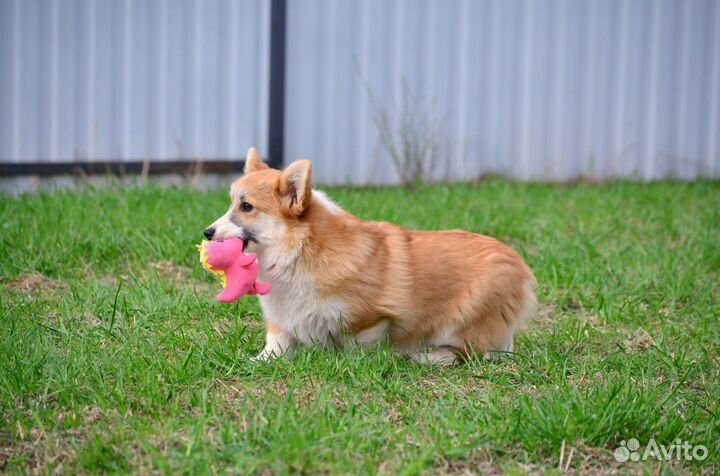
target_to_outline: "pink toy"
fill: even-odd
[[[271,291],[271,284],[256,282],[259,270],[255,253],[243,254],[243,240],[236,238],[232,238],[221,241],[204,241],[198,246],[200,253],[200,261],[206,270],[222,277],[224,289],[217,297],[220,302],[230,303],[247,294],[252,295],[264,295]]]

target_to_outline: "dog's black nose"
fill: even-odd
[[[215,233],[215,229],[212,227],[205,229],[203,233],[205,237],[209,240],[211,240]]]

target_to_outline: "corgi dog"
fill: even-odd
[[[496,239],[464,231],[411,231],[389,223],[365,221],[348,213],[311,185],[311,161],[297,160],[281,171],[269,168],[252,147],[247,154],[244,174],[232,184],[230,192],[231,204],[227,212],[203,232],[208,240],[218,240],[236,237],[243,239],[245,251],[257,253],[260,281],[272,283],[272,292],[259,298],[267,328],[265,348],[255,359],[263,360],[280,356],[292,357],[297,345],[319,344],[336,348],[366,347],[387,338],[395,351],[421,363],[456,364],[474,355],[492,356],[494,351],[512,351],[515,332],[534,314],[537,304],[534,289],[536,282],[531,270],[517,253]]]

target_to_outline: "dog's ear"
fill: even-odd
[[[245,174],[262,170],[269,168],[267,164],[263,162],[259,154],[255,148],[251,147],[248,151],[246,155],[246,161],[244,171]]]
[[[312,190],[311,181],[311,174],[312,166],[310,161],[306,160],[298,160],[289,165],[281,174],[279,186],[279,190],[283,207],[291,214],[297,216],[301,215],[310,204]]]

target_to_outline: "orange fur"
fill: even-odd
[[[262,280],[273,283],[273,292],[260,298],[268,325],[268,352],[274,339],[279,339],[279,348],[294,347],[296,341],[333,342],[338,347],[343,336],[361,336],[364,344],[387,334],[391,343],[399,352],[416,355],[430,348],[451,348],[453,353],[463,357],[495,350],[512,350],[514,333],[535,312],[534,275],[520,256],[507,246],[492,238],[463,231],[411,231],[388,223],[364,221],[334,206],[311,188],[311,167],[308,161],[296,161],[283,172],[268,168],[258,157],[253,157],[247,161],[246,174],[233,184],[231,191],[233,203],[228,213],[213,225],[224,232],[219,238],[253,233],[259,241],[250,243],[248,250],[258,253]],[[243,200],[253,205],[253,212],[245,213],[237,208]],[[437,353],[435,362],[450,363],[445,354]],[[337,323],[325,308],[338,310]],[[230,220],[234,228],[222,220]]]

